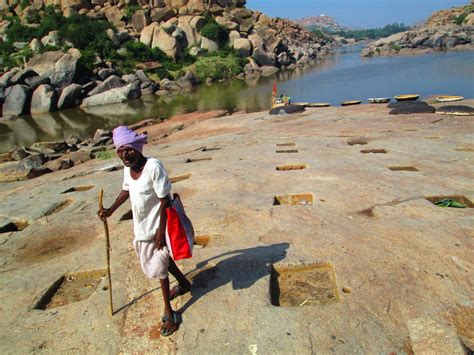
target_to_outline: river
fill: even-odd
[[[272,86],[276,79],[279,92],[291,96],[293,101],[306,102],[328,102],[334,105],[346,100],[362,100],[366,102],[368,97],[392,97],[397,94],[414,93],[420,94],[422,98],[444,94],[459,95],[469,98],[474,98],[474,51],[433,53],[418,56],[361,58],[359,54],[364,45],[359,44],[340,48],[308,68],[282,72],[271,78],[263,78],[256,83],[247,83],[243,81],[235,80],[218,83],[209,86],[201,85],[190,93],[166,97],[148,96],[125,104],[104,106],[89,110],[74,109],[35,116],[24,116],[0,123],[0,152],[5,152],[14,145],[28,146],[37,141],[52,141],[66,138],[73,134],[85,138],[89,137],[99,128],[110,129],[119,124],[130,124],[147,118],[166,118],[176,114],[199,110],[226,109],[234,111],[243,110],[250,112],[269,109]]]

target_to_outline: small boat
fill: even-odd
[[[464,97],[462,96],[455,96],[449,95],[446,95],[442,96],[436,97],[436,101],[439,102],[451,102],[460,101],[464,99]]]
[[[341,102],[341,106],[357,105],[362,103],[361,102],[360,100],[350,100],[352,101],[347,101]]]
[[[329,107],[330,105],[330,103],[309,103],[308,102],[307,107]]]
[[[307,102],[296,102],[291,104],[302,106],[306,107],[310,104]]]
[[[395,96],[395,99],[398,101],[414,101],[418,99],[419,97],[419,95],[417,94],[405,94],[403,95],[399,95]]]
[[[369,98],[368,101],[373,104],[378,104],[387,103],[391,101],[391,98]]]
[[[471,106],[459,105],[454,105],[450,106],[445,106],[441,107],[436,110],[436,113],[441,114],[449,115],[466,116],[470,116],[474,115],[474,108],[470,107]]]

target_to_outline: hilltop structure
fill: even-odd
[[[338,24],[332,17],[322,14],[321,15],[304,18],[296,21],[300,25],[312,29],[319,29],[323,30],[327,32],[336,32],[344,30],[347,30],[347,28]]]

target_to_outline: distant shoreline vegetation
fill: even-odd
[[[403,23],[395,23],[384,26],[383,28],[366,29],[358,30],[351,30],[349,29],[345,30],[333,31],[322,28],[318,26],[309,26],[308,29],[312,31],[315,35],[323,37],[330,37],[326,35],[333,35],[341,36],[347,39],[354,39],[358,41],[368,39],[372,40],[380,38],[387,37],[396,33],[403,32],[410,30],[410,26],[408,26]]]

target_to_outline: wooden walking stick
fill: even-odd
[[[109,232],[107,220],[108,219],[104,218],[101,220],[103,221],[106,239],[106,246],[107,268],[108,279],[109,291],[110,310],[110,314],[112,317],[114,313],[113,310],[112,289],[112,285],[110,269],[110,247]],[[99,207],[101,211],[103,208],[103,191],[102,189],[99,193]]]

